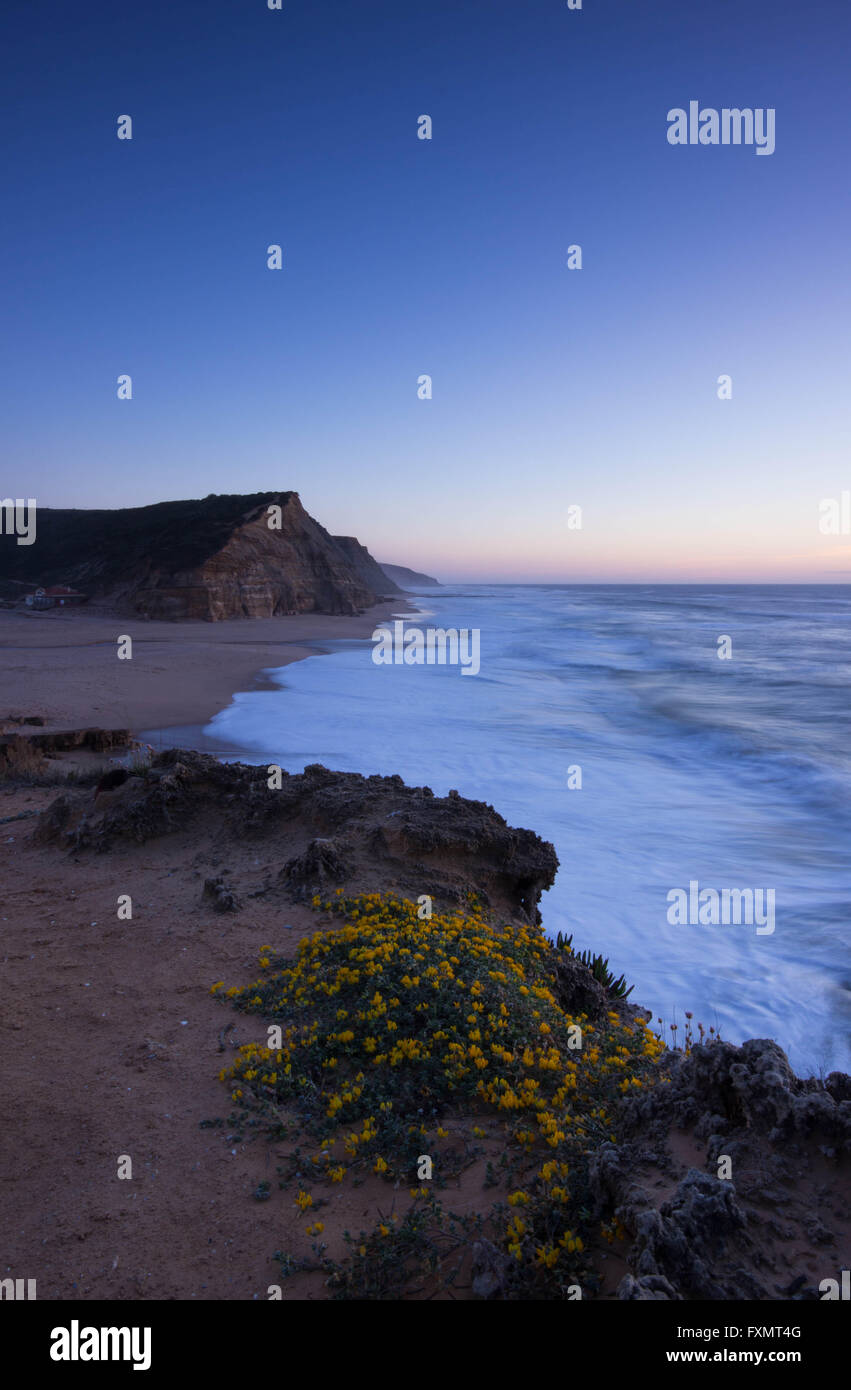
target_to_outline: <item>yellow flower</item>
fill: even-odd
[[[536,1263],[549,1269],[553,1268],[558,1261],[559,1257],[559,1253],[558,1249],[551,1247],[544,1247],[538,1246],[536,1252]]]

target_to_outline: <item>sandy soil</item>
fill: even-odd
[[[237,914],[217,914],[202,897],[203,880],[228,865],[243,873],[263,871],[252,843],[229,847],[226,862],[211,839],[197,832],[177,834],[109,854],[70,855],[32,842],[33,819],[5,823],[0,834],[0,977],[2,984],[0,1107],[8,1135],[0,1165],[0,1277],[36,1278],[38,1299],[267,1300],[269,1285],[281,1284],[283,1299],[328,1299],[324,1275],[317,1270],[282,1281],[276,1250],[310,1258],[312,1242],[305,1229],[318,1218],[325,1223],[323,1238],[333,1259],[345,1256],[344,1230],[357,1234],[411,1205],[409,1189],[368,1176],[361,1186],[313,1187],[318,1206],[302,1215],[294,1204],[295,1190],[280,1191],[276,1172],[294,1145],[235,1136],[229,1090],[217,1077],[241,1043],[266,1041],[261,1021],[240,1014],[208,993],[215,982],[242,984],[256,977],[259,949],[267,944],[290,956],[305,935],[338,924],[305,907],[256,902]],[[446,1209],[475,1210],[482,1202],[484,1164],[502,1149],[497,1133],[482,1145],[471,1136],[475,1120],[457,1119],[451,1126],[453,1146],[483,1153],[443,1195]],[[43,809],[57,796],[57,788],[0,786],[0,818]],[[132,895],[133,920],[117,920],[118,894]],[[120,1155],[132,1157],[132,1181],[117,1178]],[[470,1297],[469,1273],[463,1270],[455,1296]],[[271,1185],[268,1201],[253,1196],[263,1181]]]
[[[412,610],[403,596],[354,617],[311,614],[210,624],[199,622],[166,623],[86,611],[0,612],[0,720],[9,714],[43,717],[49,730],[86,727],[127,728],[133,731],[204,723],[229,704],[234,694],[263,686],[262,670],[285,665],[321,651],[323,641],[369,637],[376,625],[393,614]],[[134,640],[132,660],[118,660],[117,637],[127,634]]]

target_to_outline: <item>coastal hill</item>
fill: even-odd
[[[430,576],[415,571],[403,566],[394,565],[381,562],[380,568],[396,585],[403,589],[410,585],[417,586],[440,586],[440,581]]]
[[[0,579],[21,588],[61,585],[151,618],[223,620],[234,617],[266,617],[309,612],[355,614],[398,590],[365,548],[352,538],[335,539],[305,511],[296,491],[210,496],[202,500],[170,501],[143,507],[114,510],[38,509],[36,543],[19,547],[14,535],[0,534]]]

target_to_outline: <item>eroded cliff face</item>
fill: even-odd
[[[351,537],[339,543],[305,511],[296,492],[272,492],[161,503],[146,507],[112,511],[38,509],[37,540],[32,546],[17,546],[14,537],[0,536],[0,573],[7,581],[35,585],[67,584],[94,598],[155,618],[220,620],[236,617],[265,617],[314,611],[332,614],[355,614],[394,589],[365,548]]]
[[[334,541],[343,552],[352,569],[364,585],[377,594],[383,596],[391,596],[401,591],[398,585],[383,569],[364,546],[355,537],[335,536]]]
[[[220,549],[194,568],[171,573],[158,571],[132,595],[136,610],[154,618],[194,618],[216,621],[237,617],[265,617],[314,611],[333,614],[354,614],[375,603],[380,596],[366,584],[332,537],[305,512],[296,493],[288,495],[284,502],[262,504],[249,512]],[[280,527],[269,525],[268,505],[280,505]]]

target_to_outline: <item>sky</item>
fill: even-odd
[[[848,60],[851,17],[846,0],[584,0],[580,11],[559,0],[360,0],[287,0],[275,11],[263,0],[190,0],[132,5],[5,0],[2,53],[2,464],[0,492],[57,507],[122,507],[186,497],[292,488],[329,532],[356,535],[378,557],[451,580],[578,582],[846,582],[851,576],[851,535],[819,532],[820,503],[851,488]],[[704,108],[774,108],[777,148],[763,156],[752,146],[670,145],[667,113],[694,100]],[[282,270],[267,268],[267,247],[282,246]],[[121,115],[132,116],[132,141],[116,138]],[[568,246],[582,246],[582,269],[568,269]],[[132,377],[132,400],[118,399],[118,376]],[[432,117],[432,140],[418,139],[419,116]],[[432,399],[419,399],[418,381],[431,376]],[[731,377],[731,398],[718,399],[720,376]]]

